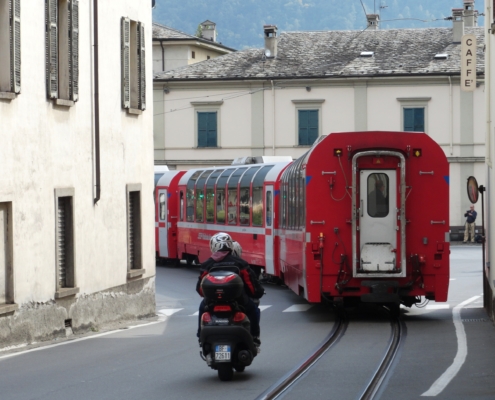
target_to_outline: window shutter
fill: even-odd
[[[208,117],[208,113],[206,113],[198,112],[198,147],[207,147],[207,133]]]
[[[414,109],[410,108],[404,108],[404,131],[414,131]]]
[[[318,136],[318,110],[312,110],[308,111],[308,143],[306,144],[312,145],[316,140]]]
[[[299,125],[299,135],[298,133],[299,139],[299,145],[307,145],[308,143],[308,115],[307,111],[299,110],[299,119],[298,117]]]
[[[79,0],[71,0],[69,3],[69,64],[69,72],[70,76],[69,83],[70,99],[77,102],[78,98],[79,60],[78,48],[79,32],[79,19],[78,6]]]
[[[10,36],[11,70],[10,74],[11,80],[11,90],[15,93],[20,93],[21,75],[21,63],[20,40],[20,0],[10,0],[10,19],[11,23],[10,30]]]
[[[121,23],[121,50],[122,86],[122,104],[123,108],[130,108],[130,19],[122,16]]]
[[[138,51],[139,69],[138,67],[139,75],[138,79],[139,81],[139,109],[144,110],[146,109],[146,81],[145,58],[145,31],[143,23],[138,23],[138,36],[139,40],[138,45]]]
[[[58,98],[58,35],[57,31],[58,5],[57,0],[46,0],[45,6],[46,8],[46,38],[46,68],[47,90],[47,94],[48,98]]]
[[[414,123],[414,129],[415,131],[424,132],[424,108],[417,108],[416,110],[415,108]]]
[[[215,112],[210,112],[212,113],[208,113],[207,134],[207,146],[210,147],[217,147],[217,113]]]

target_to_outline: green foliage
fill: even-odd
[[[237,49],[250,48],[260,48],[264,47],[263,24],[274,24],[278,26],[278,32],[289,31],[346,30],[361,30],[366,28],[365,12],[359,0],[348,1],[338,0],[267,0],[262,2],[255,0],[211,0],[207,1],[201,0],[156,0],[156,6],[153,10],[153,21],[190,34],[195,32],[198,37],[198,24],[208,19],[216,23],[221,30],[223,45]],[[380,29],[443,27],[451,27],[452,22],[443,20],[452,14],[452,8],[462,8],[463,0],[362,0],[367,13],[379,13],[381,21]],[[477,1],[474,6],[481,14],[483,11],[483,2]],[[481,26],[484,22],[481,16],[477,22]]]

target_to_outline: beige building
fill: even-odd
[[[465,0],[470,6],[466,9],[453,9],[453,28],[404,29],[380,30],[377,15],[369,15],[369,27],[365,31],[285,32],[278,36],[277,26],[264,26],[265,48],[244,50],[183,68],[156,75],[154,81],[154,135],[155,163],[179,169],[230,164],[234,158],[258,156],[290,156],[296,158],[304,154],[318,137],[335,131],[410,130],[425,131],[441,145],[450,162],[450,223],[454,240],[459,237],[468,203],[465,184],[468,176],[475,174],[484,183],[485,124],[483,28],[476,26],[477,12],[472,9],[472,1]],[[477,60],[478,84],[474,92],[460,91],[460,43],[463,33],[473,33],[478,37]]]
[[[211,21],[207,20],[200,24],[201,37],[194,36],[157,23],[153,23],[153,72],[155,74],[185,66],[233,52],[235,50],[221,44],[217,40],[216,24]]]
[[[98,328],[102,324],[153,315],[155,311],[155,276],[153,218],[152,91],[145,88],[152,80],[151,52],[146,51],[151,44],[151,2],[147,0],[110,2],[83,0],[34,1],[0,0],[0,118],[2,125],[0,147],[0,347],[54,338]],[[15,23],[9,30],[9,19]]]

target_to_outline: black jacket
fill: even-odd
[[[202,279],[207,275],[211,268],[215,266],[228,265],[232,265],[238,267],[240,271],[240,276],[243,280],[245,293],[248,297],[258,299],[262,297],[264,293],[264,290],[255,274],[246,261],[242,259],[232,255],[230,251],[221,251],[215,253],[200,266],[200,274],[196,286],[196,291],[203,297],[201,286]]]

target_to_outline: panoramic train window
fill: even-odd
[[[194,222],[194,201],[195,199],[194,194],[194,190],[196,181],[200,175],[204,171],[200,170],[195,172],[189,179],[187,183],[186,202],[186,218],[187,222]]]
[[[252,167],[247,170],[242,177],[240,185],[240,225],[249,225],[250,221],[250,187],[253,175],[258,171],[260,167]]]
[[[166,204],[165,199],[166,201],[165,194],[166,193],[161,193],[159,197],[159,210],[160,220],[162,220],[162,221],[166,219]]]
[[[198,180],[196,184],[196,222],[204,222],[204,188],[206,180],[210,174],[211,174],[212,170],[208,170],[203,173]]]
[[[281,210],[280,219],[280,227],[288,229],[304,229],[305,223],[305,214],[304,210],[305,204],[306,182],[305,173],[302,167],[305,159],[306,159],[304,155],[297,160],[283,173],[281,183],[281,191],[280,206]]]
[[[217,170],[213,171],[209,177],[206,184],[206,222],[214,222],[215,200],[214,186],[216,181],[218,177],[223,171],[223,170]]]
[[[273,169],[273,164],[268,166],[264,166],[258,171],[253,180],[252,187],[252,226],[263,226],[263,186],[264,180],[269,170]]]
[[[216,214],[216,222],[219,224],[225,224],[225,214],[226,210],[225,199],[225,188],[227,181],[230,176],[236,169],[226,169],[221,175],[218,179],[216,193],[216,203],[217,207]]]
[[[381,218],[386,217],[389,213],[389,179],[386,173],[373,173],[368,176],[367,185],[368,204],[367,209],[368,215],[375,218]]]
[[[238,201],[237,186],[240,178],[247,168],[237,168],[231,176],[228,182],[228,224],[235,225],[237,224],[237,217]]]

